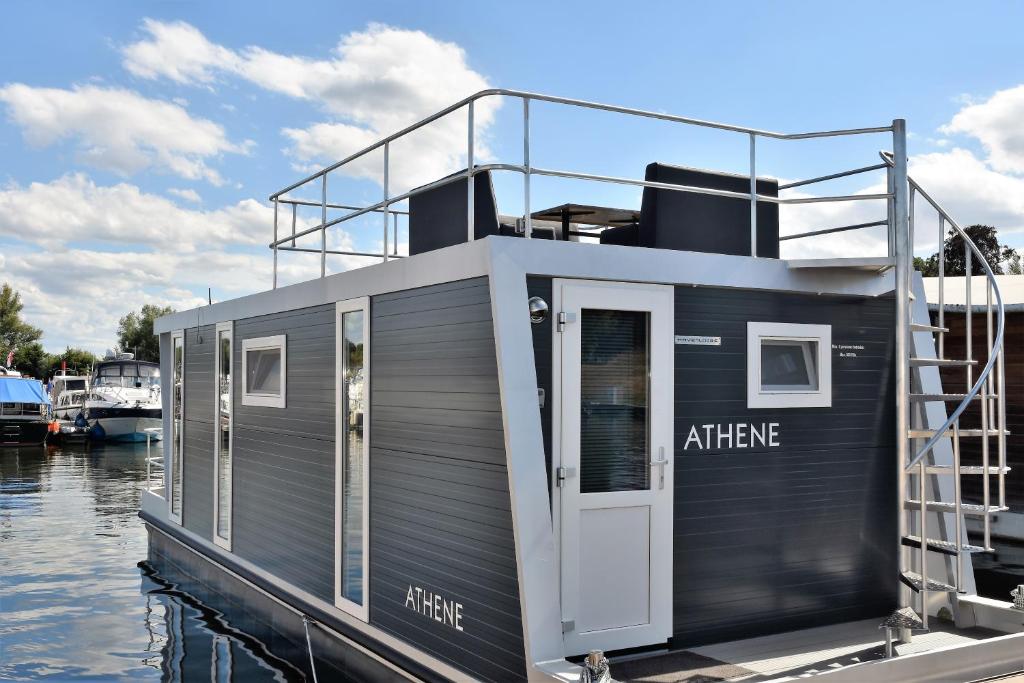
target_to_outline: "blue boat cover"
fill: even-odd
[[[50,400],[47,396],[40,381],[33,379],[0,376],[0,403],[22,403],[51,404]]]

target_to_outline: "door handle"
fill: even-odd
[[[665,455],[665,451],[664,447],[659,447],[659,456],[657,460],[652,460],[650,464],[652,468],[659,467],[658,486],[659,490],[664,488],[664,471],[665,467],[669,462]]]

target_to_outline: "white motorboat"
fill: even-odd
[[[122,353],[115,356],[110,355],[95,367],[84,406],[84,413],[94,438],[123,441],[146,441],[146,429],[161,427],[160,373],[158,364],[144,361],[136,361],[132,354]]]
[[[68,375],[63,373],[55,376],[51,379],[49,392],[55,418],[59,420],[74,421],[82,411],[86,399],[88,395],[89,377],[84,375]]]

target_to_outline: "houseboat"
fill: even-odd
[[[814,675],[833,681],[977,680],[1022,668],[1024,611],[975,595],[971,555],[991,548],[967,543],[964,519],[988,520],[1005,508],[992,497],[971,505],[961,498],[961,479],[1005,480],[1003,410],[980,426],[962,416],[966,406],[998,376],[1004,324],[998,284],[989,273],[995,323],[986,361],[938,357],[921,278],[911,270],[913,223],[931,211],[958,231],[956,222],[907,173],[905,123],[790,135],[624,107],[509,90],[488,90],[469,97],[273,195],[273,289],[158,319],[163,376],[164,480],[141,500],[153,568],[244,612],[245,623],[273,627],[274,642],[300,653],[314,676],[346,675],[356,680],[576,681],[610,667],[615,680],[770,679]],[[747,175],[693,169],[658,159],[627,177],[532,165],[531,107],[568,116],[587,110],[738,136],[750,151]],[[391,145],[422,129],[466,119],[467,146],[444,157],[463,159],[464,169],[407,191],[389,188]],[[785,183],[758,171],[758,144],[869,144],[864,165]],[[522,108],[522,157],[474,159],[474,111],[493,98]],[[330,230],[366,216],[381,223],[379,263],[327,275],[327,257],[352,254],[327,241]],[[560,196],[550,209],[530,206],[538,176],[636,190],[639,207],[601,207]],[[880,220],[795,232],[780,219],[781,206],[874,201]],[[883,253],[788,259],[783,247],[873,227],[884,230]],[[382,163],[383,200],[355,208],[327,192],[357,164],[362,175],[371,156]],[[887,178],[884,192],[807,195],[807,187],[864,174]],[[321,278],[278,287],[278,258],[319,256]],[[497,174],[521,175],[523,193],[502,213],[494,189]],[[973,373],[960,400],[943,395],[939,367]],[[970,438],[991,445],[982,466],[961,466],[957,444]],[[308,227],[287,217],[297,207],[316,207],[319,221]],[[408,240],[397,254],[396,214],[408,220]]]
[[[44,444],[50,431],[51,423],[51,404],[40,381],[15,375],[0,374],[0,446],[23,446]]]

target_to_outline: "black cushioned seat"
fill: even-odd
[[[467,241],[467,187],[465,181],[455,181],[413,196],[409,198],[409,253],[413,255],[461,243]],[[474,239],[481,239],[491,235],[522,237],[513,226],[500,223],[490,171],[481,171],[474,176]],[[553,239],[553,230],[538,228],[533,230],[533,238]],[[448,178],[465,173],[464,169]]]
[[[647,247],[750,256],[750,200],[644,187],[639,225],[636,234],[636,245]],[[646,167],[645,179],[649,181],[749,193],[750,187],[749,177],[707,171],[652,162]],[[779,258],[779,216],[777,203],[759,202],[757,206],[757,256]],[[757,192],[761,195],[778,197],[778,181],[771,179],[757,179]],[[627,239],[625,231],[618,239]],[[628,242],[609,242],[623,245]],[[606,243],[602,233],[602,243]]]

